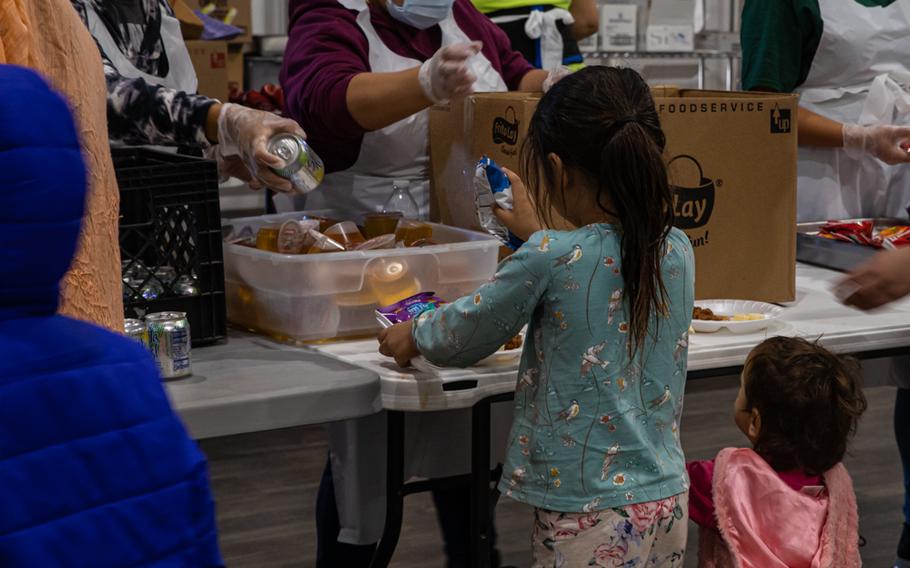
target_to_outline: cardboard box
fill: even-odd
[[[600,30],[600,35],[602,39],[602,46],[605,51],[614,51],[618,50],[635,51],[637,46],[637,20],[638,6],[633,4],[608,4],[601,7]]]
[[[172,0],[171,2],[176,17],[179,21],[182,35],[185,41],[196,40],[201,37],[203,30],[203,25],[199,17],[194,13],[185,0]]]
[[[668,142],[666,154],[672,183],[677,189],[675,204],[678,226],[686,231],[694,248],[697,266],[696,293],[697,299],[722,298],[781,302],[795,299],[796,179],[796,96],[766,93],[740,93],[654,88],[654,96]],[[525,93],[477,94],[448,106],[433,107],[430,114],[430,145],[436,218],[459,227],[479,229],[473,216],[472,179],[475,161],[484,153],[505,167],[518,171],[520,148],[539,97]]]
[[[242,89],[244,82],[243,45],[233,45],[223,41],[204,41],[198,40],[185,42],[198,77],[198,93],[225,102],[229,101],[229,94],[232,88],[236,87]]]
[[[697,299],[722,298],[757,300],[774,302],[791,301],[795,298],[795,276],[797,148],[797,95],[687,90],[655,88],[653,92],[667,141],[667,154],[671,182],[677,189],[675,204],[678,226],[686,231],[694,247],[697,265],[696,294]]]
[[[500,165],[518,172],[521,143],[526,137],[529,120],[535,111],[540,94],[514,92],[477,94],[449,105],[433,107],[430,112],[430,140],[433,200],[431,205],[433,218],[453,226],[477,230],[481,230],[473,211],[472,181],[474,176],[474,167],[481,156],[487,155]]]

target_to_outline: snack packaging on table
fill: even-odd
[[[512,187],[508,177],[502,169],[489,157],[483,156],[477,163],[474,180],[474,194],[477,217],[480,224],[487,232],[501,240],[508,248],[516,250],[524,243],[503,226],[493,212],[494,204],[510,211],[513,207]]]
[[[818,237],[879,248],[892,248],[910,244],[910,226],[898,225],[881,228],[876,231],[875,224],[872,220],[859,220],[855,221],[830,221],[819,229]]]
[[[417,318],[424,312],[431,311],[446,303],[445,301],[435,296],[435,292],[423,292],[407,298],[385,307],[379,308],[376,312],[377,321],[385,328]]]

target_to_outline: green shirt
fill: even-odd
[[[746,0],[743,8],[741,31],[742,57],[742,86],[744,90],[768,89],[779,92],[792,92],[805,82],[823,33],[823,22],[818,0]],[[869,8],[887,6],[896,0],[851,0]]]
[[[540,231],[501,265],[493,279],[469,296],[420,316],[413,330],[420,352],[433,364],[466,367],[491,354],[528,324],[528,331],[517,383],[514,416],[504,473],[499,485],[502,492],[533,506],[561,512],[588,512],[667,498],[689,489],[678,429],[687,369],[688,335],[694,299],[694,259],[690,242],[683,232],[674,228],[669,235],[661,268],[668,299],[665,313],[652,316],[649,337],[633,359],[628,353],[628,308],[622,297],[623,281],[620,270],[621,235],[612,225],[593,225],[569,232]]]
[[[502,10],[535,6],[551,6],[568,10],[571,4],[571,0],[473,0],[473,3],[478,10],[485,14]]]

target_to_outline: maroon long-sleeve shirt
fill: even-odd
[[[291,0],[289,40],[280,77],[286,98],[286,110],[307,132],[309,142],[324,161],[328,172],[344,170],[352,166],[357,159],[365,130],[352,117],[346,105],[346,90],[351,79],[357,74],[371,71],[368,42],[356,21],[357,13],[344,7],[336,0]],[[525,74],[533,69],[519,53],[512,50],[507,36],[486,17],[477,11],[469,0],[455,0],[453,10],[456,23],[470,39],[483,42],[483,53],[502,77],[510,90],[516,90]],[[394,20],[378,2],[370,2],[371,22],[385,45],[396,54],[422,62],[430,58],[441,46],[441,30],[436,26],[422,31]]]

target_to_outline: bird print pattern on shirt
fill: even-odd
[[[629,317],[621,271],[620,233],[605,225],[597,225],[570,232],[539,232],[502,264],[495,278],[470,295],[431,313],[415,327],[415,338],[423,354],[433,362],[436,355],[443,364],[471,364],[506,338],[506,333],[528,325],[521,368],[516,378],[515,417],[500,491],[514,498],[541,508],[566,511],[594,511],[664,498],[685,491],[688,486],[677,428],[688,345],[685,334],[690,324],[694,287],[692,250],[683,232],[672,230],[664,270],[669,309],[654,314],[655,345],[647,345],[636,355],[629,355]]]

